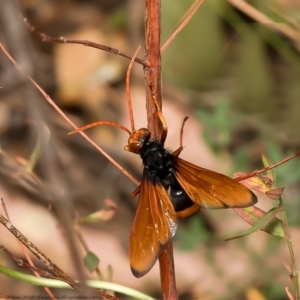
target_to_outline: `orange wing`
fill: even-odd
[[[224,175],[210,170],[199,167],[177,157],[173,160],[177,169],[175,175],[179,183],[191,199],[194,202],[204,208],[210,209],[233,208],[240,208],[252,206],[257,202],[257,197],[247,188],[235,180]]]
[[[144,171],[142,182],[140,188],[138,204],[136,213],[130,237],[130,247],[129,251],[131,271],[138,278],[144,275],[153,267],[163,248],[167,243],[175,234],[177,227],[177,218],[176,213],[165,189],[160,183],[153,183],[146,171]]]

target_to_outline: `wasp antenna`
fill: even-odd
[[[131,123],[131,128],[133,133],[137,131],[135,129],[134,122],[133,113],[131,100],[130,93],[130,78],[131,70],[133,66],[134,61],[141,47],[140,45],[135,52],[131,60],[127,70],[126,79],[126,96],[128,105],[128,109]]]
[[[86,130],[86,129],[101,125],[108,125],[116,127],[121,129],[125,131],[130,135],[132,135],[131,134],[130,130],[120,124],[110,121],[97,121],[76,129],[68,133],[68,135],[70,135],[76,133],[80,131]]]

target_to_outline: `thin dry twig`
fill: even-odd
[[[98,145],[92,140],[83,132],[81,130],[80,134],[92,145],[105,157],[114,165],[127,177],[133,182],[137,185],[139,185],[139,181],[134,178],[127,170],[120,165],[114,160]],[[55,103],[48,94],[46,94],[42,88],[29,76],[25,74],[27,77],[32,83],[41,93],[50,105],[75,129],[79,128],[67,117],[67,116]],[[1,49],[8,58],[15,66],[19,71],[23,73],[22,69],[20,67],[12,57],[7,51],[1,42],[0,43],[0,47]]]
[[[79,44],[85,46],[94,48],[111,53],[111,54],[120,56],[125,58],[131,60],[131,56],[115,48],[87,40],[70,39],[63,37],[55,38],[57,37],[51,37],[45,34],[40,32],[33,26],[28,22],[27,18],[23,18],[23,20],[30,32],[34,34],[39,37],[39,39],[43,42],[55,43],[68,44]],[[144,60],[139,58],[135,58],[135,62],[145,67],[147,67],[150,65]]]
[[[275,168],[280,165],[297,157],[300,156],[300,151],[297,151],[297,152],[287,157],[280,161],[265,168],[258,170],[256,170],[252,172],[236,178],[235,179],[239,181],[245,180],[245,179],[253,177],[263,173],[267,171]]]
[[[0,223],[4,225],[25,247],[32,253],[42,262],[46,265],[49,270],[54,273],[57,277],[66,282],[75,289],[78,290],[80,289],[80,285],[77,283],[69,276],[63,271],[55,264],[43,253],[32,243],[18,230],[2,215],[0,213]]]
[[[25,262],[21,259],[15,258],[4,246],[0,245],[0,249],[9,255],[12,259],[16,261],[19,266],[25,267],[43,276],[49,277],[63,281],[67,283],[74,289],[81,293],[82,289],[82,285],[74,280],[55,264],[30,241],[16,228],[2,215],[0,213],[0,223],[4,225],[17,239],[20,242],[34,255],[42,262],[46,265],[50,272],[44,271],[33,266]],[[118,298],[107,294],[104,292],[96,290],[91,290],[93,294],[97,294],[102,296],[104,298],[114,300],[118,300]],[[55,300],[55,297],[51,298]]]
[[[34,269],[35,267],[35,266],[32,260],[23,244],[17,239],[17,240],[24,255],[29,263],[29,266],[33,268],[31,269],[35,275],[35,276],[40,277],[42,277],[41,276],[40,272],[39,272]],[[8,222],[11,223],[6,206],[2,197],[1,200],[2,206],[6,215]],[[44,287],[44,289],[49,296],[50,297],[53,299],[55,299],[55,297],[51,290],[47,287]]]

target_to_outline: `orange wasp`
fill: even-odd
[[[132,193],[132,197],[139,195],[137,208],[130,235],[129,252],[131,270],[134,276],[141,277],[148,273],[155,263],[161,252],[175,234],[179,218],[186,218],[192,216],[202,208],[208,209],[241,208],[252,206],[258,201],[254,193],[234,179],[213,171],[199,167],[179,158],[180,153],[183,149],[182,142],[183,128],[188,117],[185,117],[181,128],[180,139],[180,146],[174,153],[165,149],[164,145],[167,135],[167,125],[158,104],[154,101],[158,111],[158,115],[163,127],[163,131],[160,140],[151,138],[151,134],[147,128],[135,129],[134,125],[129,86],[131,68],[137,53],[136,51],[127,70],[126,83],[126,93],[131,122],[132,131],[117,123],[108,121],[98,121],[72,131],[70,134],[99,125],[109,125],[117,127],[125,131],[130,135],[125,150],[140,155],[144,166],[142,180],[138,188]]]

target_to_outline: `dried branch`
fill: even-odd
[[[51,37],[47,35],[36,30],[36,28],[29,23],[27,19],[28,18],[23,18],[24,21],[29,31],[36,35],[42,42],[56,43],[67,44],[78,44],[102,50],[111,53],[111,54],[120,56],[130,60],[132,57],[129,55],[115,48],[87,40],[70,39],[63,37],[55,38],[57,37]],[[145,67],[149,66],[147,62],[147,61],[137,58],[135,58],[135,62]]]

